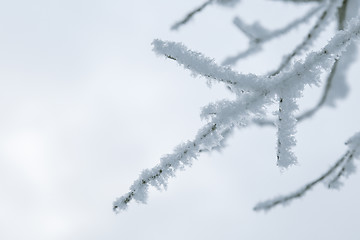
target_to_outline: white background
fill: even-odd
[[[282,173],[276,166],[276,129],[252,126],[237,130],[222,153],[204,154],[188,169],[170,181],[168,191],[150,190],[148,205],[131,203],[128,210],[117,215],[112,212],[112,201],[126,192],[143,168],[153,167],[165,153],[169,153],[181,142],[194,137],[198,128],[203,124],[199,118],[200,108],[210,102],[232,96],[220,84],[208,89],[204,78],[194,78],[174,62],[157,56],[151,50],[151,41],[156,38],[181,42],[189,47],[221,62],[225,57],[247,47],[247,39],[232,25],[232,18],[237,15],[249,23],[259,20],[270,29],[275,29],[300,16],[313,5],[307,4],[301,5],[261,0],[245,0],[233,9],[212,5],[179,31],[169,31],[170,25],[203,1],[194,1],[55,0],[11,1],[0,1],[0,239],[77,239],[173,239],[339,239],[360,240],[359,218],[360,214],[359,174],[352,175],[339,192],[318,186],[301,200],[296,200],[288,207],[278,207],[265,214],[253,212],[252,208],[258,201],[294,190],[323,173],[347,150],[343,143],[360,129],[359,99],[360,60],[355,61],[347,75],[350,88],[349,96],[334,108],[325,107],[312,118],[299,124],[297,133],[298,145],[295,150],[300,164]],[[264,51],[238,64],[235,70],[263,74],[277,67],[284,53],[291,51],[304,37],[312,22],[286,36],[267,44]],[[301,109],[313,106],[320,97],[321,89],[311,89],[305,93]],[[313,48],[318,49],[333,33],[334,23]]]

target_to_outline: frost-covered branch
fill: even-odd
[[[208,124],[201,129],[200,129],[196,137],[193,141],[188,141],[187,143],[181,144],[175,148],[174,153],[167,155],[160,159],[160,163],[151,169],[144,170],[130,188],[129,192],[116,200],[113,204],[113,209],[116,213],[127,208],[129,201],[135,200],[138,202],[146,203],[147,197],[147,192],[149,185],[153,186],[159,189],[163,188],[167,189],[167,182],[170,177],[174,177],[177,170],[182,170],[187,166],[191,166],[193,159],[196,159],[201,152],[209,151],[214,149],[218,149],[223,146],[223,142],[232,130],[233,126],[230,125],[225,128],[220,128],[215,124]]]
[[[282,168],[286,168],[297,163],[297,159],[295,155],[291,150],[296,144],[295,134],[296,132],[296,120],[293,113],[297,110],[298,107],[295,99],[290,96],[286,96],[282,90],[281,93],[281,97],[279,101],[279,106],[277,127],[278,129],[277,135],[278,139],[277,144],[277,165]]]
[[[325,103],[328,98],[329,93],[333,85],[334,84],[332,84],[338,68],[339,61],[343,61],[341,60],[345,58],[339,58],[335,63],[329,75],[326,80],[325,86],[321,97],[318,103],[311,109],[303,113],[297,117],[297,121],[301,121],[314,115]],[[346,13],[348,4],[348,0],[344,0],[342,5],[340,9],[339,7],[338,14],[338,30],[343,30],[345,26],[344,27],[344,22],[346,18]]]
[[[209,79],[224,83],[230,88],[236,91],[237,88],[237,93],[242,93],[245,91],[257,91],[262,85],[267,84],[262,81],[260,81],[259,77],[253,74],[244,74],[238,73],[232,70],[228,67],[225,67],[217,65],[214,60],[204,56],[201,53],[189,50],[184,45],[180,43],[170,42],[159,40],[154,40],[152,44],[153,45],[153,49],[157,54],[166,56],[168,58],[175,61],[182,66],[187,69],[189,69],[194,76],[200,75]]]
[[[346,143],[349,149],[332,167],[319,177],[292,193],[287,195],[281,196],[268,200],[258,203],[253,209],[256,211],[267,211],[278,205],[288,205],[292,200],[300,198],[304,196],[309,190],[313,189],[316,185],[320,183],[324,183],[330,188],[337,188],[342,185],[339,179],[343,176],[347,176],[355,171],[355,167],[353,161],[354,159],[358,159],[360,156],[360,132],[349,139]]]
[[[289,54],[283,58],[283,60],[278,68],[274,71],[269,74],[273,76],[280,73],[284,68],[286,68],[294,57],[299,55],[306,51],[307,49],[314,41],[333,18],[337,12],[337,9],[343,5],[343,0],[334,0],[332,1],[328,1],[324,3],[328,4],[328,5],[319,18],[315,24],[311,29],[303,41]]]
[[[342,78],[337,81],[344,82],[344,74],[338,74],[343,71],[339,71],[339,61],[342,69],[347,69],[347,66],[353,61],[353,57],[347,58],[342,56],[341,58],[337,59],[331,70],[331,71],[327,78],[325,82],[325,86],[321,97],[317,104],[312,108],[302,113],[295,118],[299,122],[311,117],[324,106],[325,103],[329,102],[329,94],[334,87],[334,78]],[[349,14],[350,16],[346,14],[348,7],[348,0],[344,0],[343,5],[339,8],[338,13],[338,30],[344,30],[344,23],[346,19],[354,16],[356,14]],[[259,120],[255,120],[255,123],[261,126],[275,126],[274,121],[265,119],[261,120],[257,119]],[[353,55],[356,49],[353,43],[352,45],[352,50],[348,51],[344,56],[351,54]],[[357,5],[350,5],[351,8],[358,9],[359,2]],[[335,97],[334,95],[330,101],[334,101]]]
[[[290,201],[294,199],[299,198],[305,195],[306,192],[310,190],[316,185],[321,182],[340,166],[347,158],[349,154],[349,152],[348,152],[336,162],[333,167],[330,168],[326,173],[322,175],[318,178],[302,187],[298,190],[290,194],[283,196],[279,196],[275,198],[268,200],[260,202],[253,208],[253,210],[258,211],[264,210],[265,211],[269,210],[274,207],[280,204],[284,205],[289,204]]]
[[[298,122],[302,121],[313,116],[316,112],[320,110],[321,108],[325,103],[332,85],[333,80],[337,69],[339,59],[338,61],[337,59],[333,66],[329,75],[326,80],[325,86],[321,97],[318,103],[311,109],[304,112],[298,116],[296,118]]]
[[[334,64],[329,75],[326,80],[324,89],[322,95],[320,99],[316,105],[310,109],[302,113],[295,117],[295,118],[297,122],[301,122],[311,117],[321,109],[327,101],[329,93],[331,89],[333,81],[338,65],[339,59],[337,59]],[[269,126],[276,127],[275,120],[263,119],[254,119],[254,121],[253,122],[259,126]]]
[[[154,40],[154,51],[176,61],[180,64],[191,70],[194,75],[212,76],[216,79],[229,79],[234,83],[252,91],[237,95],[237,99],[233,101],[224,100],[209,105],[203,109],[202,116],[208,120],[207,124],[199,130],[194,140],[180,145],[170,154],[163,157],[158,165],[151,169],[145,170],[130,188],[129,192],[115,201],[113,207],[115,212],[125,209],[131,200],[146,202],[147,196],[147,190],[150,185],[160,188],[166,188],[168,179],[174,176],[176,171],[192,164],[192,160],[197,158],[198,154],[204,151],[209,151],[222,147],[222,143],[235,126],[239,127],[246,126],[251,119],[260,115],[265,115],[264,109],[273,103],[278,96],[286,98],[286,105],[282,105],[283,112],[278,117],[291,119],[296,106],[296,100],[300,97],[305,85],[318,85],[321,73],[331,69],[334,63],[346,49],[352,40],[358,39],[360,34],[360,19],[353,19],[345,31],[339,31],[321,51],[309,53],[304,61],[294,63],[288,71],[283,71],[274,76],[265,78],[252,75],[253,79],[258,82],[257,87],[253,86],[246,75],[236,73],[227,68],[219,67],[210,59],[198,53],[189,50],[180,44]],[[285,122],[279,129],[282,142],[284,146],[282,154],[281,167],[285,168],[292,164],[291,151],[293,130],[295,122],[289,125]],[[348,145],[351,146],[351,140]]]
[[[322,4],[311,9],[303,16],[295,20],[284,27],[274,31],[270,31],[264,28],[260,23],[256,22],[251,25],[245,24],[239,17],[235,17],[233,21],[234,25],[240,30],[248,37],[250,41],[249,46],[246,50],[235,55],[227,58],[222,62],[222,65],[233,65],[239,60],[249,56],[250,55],[258,52],[262,49],[262,45],[271,40],[282,35],[286,34],[300,25],[307,22],[307,21],[323,8]]]
[[[333,189],[337,189],[341,187],[344,184],[339,180],[343,177],[348,177],[357,170],[354,164],[354,160],[353,153],[350,153],[346,160],[342,162],[342,164],[338,167],[337,171],[334,171],[331,175],[327,181],[324,181],[325,185],[329,188]]]
[[[278,165],[283,168],[286,168],[291,165],[296,163],[296,158],[291,151],[291,147],[295,145],[294,132],[295,134],[296,119],[293,114],[297,107],[296,103],[294,100],[299,97],[301,90],[294,91],[296,83],[292,85],[287,84],[279,85],[280,89],[276,92],[280,97],[280,108],[278,114],[278,150],[277,156],[278,160]],[[353,39],[345,34],[346,31],[339,31],[337,35],[327,44],[327,46],[320,51],[320,54],[314,55],[314,58],[310,57],[315,53],[309,54],[303,65],[300,66],[298,70],[293,69],[290,73],[297,72],[295,73],[304,78],[303,74],[307,75],[306,77],[313,79],[314,83],[320,83],[315,79],[319,80],[321,72],[318,71],[317,67],[331,69],[336,68],[336,61],[340,57],[343,50],[340,46],[343,44],[347,46],[349,43],[347,40]],[[358,38],[359,33],[359,29],[354,28],[353,38]],[[281,79],[284,72],[279,73]],[[339,40],[340,36],[342,36],[344,40]],[[287,98],[283,96],[287,94]],[[351,22],[356,22],[356,19]],[[334,51],[333,54],[329,52]],[[272,79],[277,79],[273,77]]]

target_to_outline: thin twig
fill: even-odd
[[[274,199],[259,203],[252,209],[256,211],[265,210],[269,210],[274,207],[280,204],[285,204],[294,199],[299,198],[306,194],[306,192],[310,190],[316,185],[324,180],[329,176],[335,171],[337,170],[339,166],[351,156],[351,152],[347,151],[331,168],[319,177],[293,193],[290,194],[285,196],[281,196]]]
[[[162,176],[163,172],[167,172],[165,171],[169,169],[175,170],[175,169],[171,163],[167,163],[163,168],[158,169],[156,173],[144,179],[139,179],[139,183],[144,187],[146,187],[149,185],[151,181],[155,181]],[[118,200],[114,202],[113,207],[113,211],[117,213],[121,210],[120,204],[121,205],[127,205],[134,197],[138,190],[137,189],[133,189],[122,197],[120,203]],[[194,146],[194,147],[202,145],[202,141],[206,141],[206,138],[210,136],[213,133],[219,130],[217,126],[217,124],[213,124],[209,127],[208,131],[204,133],[198,141],[194,141],[190,143],[190,144]],[[224,137],[223,141],[225,141],[226,140],[226,136],[229,136],[229,134],[232,130],[234,127],[234,125],[230,125],[225,129],[222,130],[220,134]],[[184,150],[180,156],[180,158],[186,157],[187,151],[188,150]],[[197,153],[207,152],[209,150],[205,149],[199,149]],[[212,148],[217,150],[218,145]]]
[[[322,95],[321,98],[317,104],[311,109],[306,111],[297,117],[298,122],[300,122],[304,120],[313,116],[316,112],[320,110],[320,109],[324,104],[325,103],[328,96],[329,91],[330,91],[335,74],[338,64],[338,60],[336,60],[328,77],[326,81],[326,84]]]
[[[278,112],[279,110],[278,121],[278,132],[279,130],[279,129],[283,120],[281,117],[282,107],[283,102],[283,98],[280,97],[279,101]],[[280,137],[278,137],[277,142],[277,165],[279,165],[280,157],[281,151],[280,153],[281,146],[281,142]]]
[[[329,10],[333,7],[332,5],[334,4],[329,4],[329,6],[323,12],[315,24],[311,29],[304,40],[293,50],[291,54],[287,55],[280,65],[276,70],[269,74],[270,76],[274,76],[278,74],[286,67],[287,67],[293,58],[303,52],[310,42],[312,40],[318,36],[317,32],[319,29],[325,22],[329,13]]]
[[[332,86],[332,84],[338,65],[338,63],[340,59],[337,59],[332,68],[331,71],[326,80],[325,87],[323,91],[322,95],[319,101],[314,107],[309,110],[308,110],[296,117],[297,121],[300,122],[306,119],[311,117],[321,109],[325,103],[327,99],[329,93]],[[344,0],[342,7],[338,9],[338,30],[343,30],[344,28],[344,22],[346,18],[346,14],[347,0]],[[253,122],[260,126],[275,126],[274,121],[270,120],[256,120]]]
[[[259,52],[262,48],[261,46],[267,42],[275,38],[287,33],[301,24],[305,22],[318,12],[324,6],[320,5],[308,11],[305,15],[300,18],[296,19],[284,27],[277,30],[271,32],[262,37],[252,35],[252,33],[248,31],[242,25],[239,18],[235,18],[233,22],[250,40],[249,47],[245,50],[233,56],[228,57],[223,61],[222,65],[234,65],[237,61],[255,53]]]
[[[350,154],[348,158],[346,160],[341,168],[334,178],[329,182],[327,186],[329,187],[327,188],[332,188],[333,185],[343,176],[346,171],[347,164],[349,164],[353,159],[353,154]]]
[[[195,9],[189,13],[181,20],[177,22],[171,26],[171,30],[178,30],[179,28],[180,27],[185,24],[191,19],[198,13],[200,12],[213,2],[215,0],[209,0],[205,2],[200,6]]]
[[[237,83],[238,82],[234,82],[230,80],[222,79],[221,79],[209,74],[204,74],[203,76],[217,81],[225,83],[231,85],[236,85]],[[169,55],[164,55],[168,58],[172,60],[177,61],[177,58],[173,56]]]

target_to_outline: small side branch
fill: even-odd
[[[306,111],[300,115],[296,117],[297,121],[300,122],[306,119],[311,117],[317,112],[318,112],[325,103],[332,85],[333,80],[335,75],[338,64],[338,59],[337,59],[333,66],[329,75],[327,78],[324,90],[323,91],[322,95],[318,103],[311,109]]]
[[[322,175],[319,177],[298,190],[288,195],[276,197],[276,198],[258,203],[253,209],[255,211],[267,211],[280,204],[285,205],[289,203],[291,201],[295,199],[299,198],[303,196],[316,185],[322,182],[329,176],[335,172],[342,164],[344,162],[351,156],[351,152],[347,151],[331,168]]]
[[[257,44],[252,44],[245,50],[233,56],[230,56],[225,59],[221,64],[221,65],[226,66],[231,65],[229,66],[234,65],[240,60],[257,53],[261,51],[262,49],[261,44],[255,43]]]
[[[311,117],[321,109],[325,103],[328,97],[338,66],[340,59],[341,58],[337,58],[335,62],[331,70],[331,71],[326,80],[325,86],[321,97],[317,104],[312,108],[304,112],[298,116],[296,118],[298,122],[300,122]],[[346,16],[347,0],[343,0],[343,4],[340,9],[339,7],[338,14],[338,30],[344,30],[344,22],[346,18]],[[269,120],[258,120],[253,122],[261,126],[274,126],[274,125],[273,121]]]
[[[296,120],[293,115],[293,112],[297,109],[297,105],[294,99],[286,97],[282,94],[279,101],[278,119],[277,126],[278,129],[277,134],[277,164],[280,168],[285,169],[292,165],[294,165],[297,163],[297,159],[295,155],[292,151],[292,147],[296,146],[296,140],[294,136],[296,132]]]
[[[348,147],[348,151],[327,171],[319,177],[307,184],[303,187],[292,193],[284,196],[280,196],[269,200],[258,203],[252,210],[259,211],[267,211],[280,204],[285,205],[289,204],[292,200],[297,199],[303,196],[310,190],[314,188],[317,184],[322,183],[327,183],[327,188],[333,188],[339,186],[340,182],[339,181],[340,177],[349,175],[354,172],[355,168],[353,164],[353,159],[360,159],[360,132],[355,134],[345,143]]]
[[[197,158],[200,153],[221,148],[227,137],[232,130],[234,126],[230,124],[224,128],[220,128],[217,124],[212,123],[207,125],[202,129],[199,132],[195,140],[180,145],[175,149],[173,153],[165,156],[161,159],[160,163],[151,169],[144,170],[137,180],[133,184],[130,188],[130,191],[121,197],[115,200],[113,204],[113,211],[116,213],[126,209],[129,203],[133,200],[140,202],[145,203],[147,199],[147,190],[150,185],[159,189],[167,187],[167,182],[170,177],[174,177],[177,170],[182,170],[187,166],[191,166],[193,159]]]
[[[200,6],[196,8],[185,16],[183,19],[175,23],[171,26],[171,30],[177,30],[183,25],[184,25],[192,19],[195,15],[203,10],[209,5],[215,1],[213,0],[209,0],[205,2]]]
[[[245,51],[241,52],[234,56],[230,56],[223,61],[222,65],[234,65],[239,60],[258,52],[262,49],[262,45],[271,40],[282,35],[284,35],[297,27],[301,24],[305,23],[319,11],[323,8],[323,4],[315,7],[310,10],[303,16],[295,20],[284,27],[274,31],[269,31],[264,28],[259,24],[256,23],[250,26],[246,25],[240,18],[234,18],[233,22],[236,27],[241,31],[249,38],[250,42],[249,47]]]
[[[330,2],[328,7],[324,10],[319,18],[315,24],[311,29],[305,38],[289,55],[285,56],[282,62],[278,68],[274,71],[269,74],[272,76],[274,76],[278,74],[289,65],[291,61],[295,56],[299,55],[304,52],[311,43],[318,37],[320,33],[325,27],[328,22],[331,18],[336,12],[338,4],[340,1],[338,0],[334,0],[336,1]]]
[[[343,163],[341,167],[338,168],[340,168],[333,178],[326,184],[328,188],[339,188],[342,184],[342,182],[340,182],[340,178],[344,177],[342,176],[347,176],[352,173],[355,172],[355,167],[353,162],[354,158],[354,156],[352,152],[349,157]]]
[[[167,155],[161,159],[160,163],[151,169],[144,170],[140,176],[130,188],[130,192],[115,200],[113,204],[113,210],[116,212],[127,208],[128,203],[133,200],[145,203],[148,195],[147,190],[150,185],[160,188],[162,187],[166,188],[168,179],[174,176],[176,171],[191,165],[193,160],[202,152],[217,149],[223,146],[223,142],[235,126],[242,126],[246,125],[253,115],[262,114],[265,106],[272,103],[272,101],[281,88],[285,86],[289,86],[288,90],[289,98],[293,100],[300,97],[301,93],[306,85],[316,84],[322,71],[329,71],[335,61],[346,49],[349,44],[360,37],[360,19],[354,19],[348,23],[347,29],[338,32],[320,51],[310,53],[303,62],[299,62],[293,65],[291,70],[270,78],[264,83],[256,77],[259,82],[256,86],[262,90],[251,94],[244,94],[244,96],[238,97],[236,101],[228,102],[215,106],[216,114],[207,125],[199,130],[195,140],[179,145],[172,154]],[[156,42],[158,53],[169,57],[170,56],[190,70],[197,74],[209,75],[209,73],[222,76],[227,79],[234,73],[228,68],[223,68],[216,65],[210,60],[197,53],[190,52],[180,45],[175,43],[165,43],[157,39]],[[354,157],[359,157],[360,133],[349,140],[347,143],[350,149],[354,149]],[[246,81],[241,78],[244,75],[236,74],[234,79],[245,85]],[[288,113],[292,113],[293,105],[288,105],[287,108]],[[308,184],[306,188],[311,188],[315,185],[317,181],[314,183]],[[294,195],[303,195],[301,191]],[[285,92],[280,92],[282,97]],[[285,199],[291,199],[295,197],[289,197]]]
[[[328,97],[329,92],[331,88],[338,64],[339,59],[336,59],[336,60],[333,66],[329,75],[326,80],[325,87],[324,89],[321,97],[317,104],[312,108],[304,112],[297,116],[296,117],[297,122],[301,122],[309,118],[310,118],[320,110],[324,105]],[[259,126],[270,126],[275,127],[275,125],[274,120],[266,119],[254,119],[254,121],[253,122]]]
[[[325,87],[322,95],[318,103],[311,109],[305,112],[299,116],[297,118],[298,121],[301,121],[314,115],[325,103],[328,97],[330,89],[331,89],[333,80],[337,70],[338,64],[340,59],[341,58],[337,59],[331,70],[330,74],[327,78]],[[338,30],[344,30],[344,22],[346,18],[346,16],[347,0],[343,0],[343,3],[341,7],[338,11]]]
[[[152,44],[153,45],[153,49],[157,54],[165,56],[170,59],[175,61],[179,64],[185,68],[190,70],[194,76],[200,75],[205,77],[209,79],[224,83],[231,89],[237,93],[241,94],[246,91],[250,91],[255,92],[260,90],[259,86],[264,86],[266,83],[259,76],[252,74],[242,74],[234,71],[227,67],[220,66],[216,64],[214,60],[207,57],[198,52],[192,51],[180,43],[171,42],[159,40],[154,40]]]

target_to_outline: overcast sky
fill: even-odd
[[[170,25],[185,15],[188,11],[201,4],[201,0],[186,1],[62,0],[13,0],[0,2],[0,227],[0,239],[46,240],[51,239],[81,240],[111,239],[182,239],[262,239],[294,240],[313,239],[337,239],[358,240],[360,236],[359,222],[360,210],[360,174],[352,175],[340,191],[326,189],[321,185],[287,207],[280,206],[265,214],[253,212],[252,208],[258,201],[294,190],[323,173],[346,151],[344,142],[360,129],[359,103],[360,99],[360,60],[355,61],[348,73],[348,81],[351,91],[346,99],[338,102],[336,108],[325,107],[313,118],[298,125],[296,153],[300,164],[282,173],[276,166],[276,129],[252,126],[234,131],[223,152],[202,155],[194,165],[171,180],[167,191],[150,190],[148,205],[131,203],[128,210],[117,215],[112,212],[112,201],[126,192],[141,171],[157,164],[161,156],[168,153],[179,143],[193,138],[203,123],[199,119],[200,108],[210,102],[233,96],[220,85],[215,85],[209,90],[204,79],[193,77],[174,62],[157,56],[152,52],[151,41],[156,38],[181,42],[189,47],[221,62],[227,56],[246,48],[248,39],[232,25],[233,16],[240,16],[250,24],[257,20],[270,29],[275,29],[304,14],[311,6],[261,0],[244,0],[235,8],[231,9],[214,5],[209,7],[186,26],[176,32],[170,31]],[[263,74],[277,67],[283,55],[294,48],[306,34],[313,21],[286,36],[265,45],[264,51],[235,66],[237,71]],[[307,89],[301,102],[301,110],[313,106],[320,97],[321,89]],[[331,25],[316,43],[313,49],[317,49],[331,37],[335,25]]]

